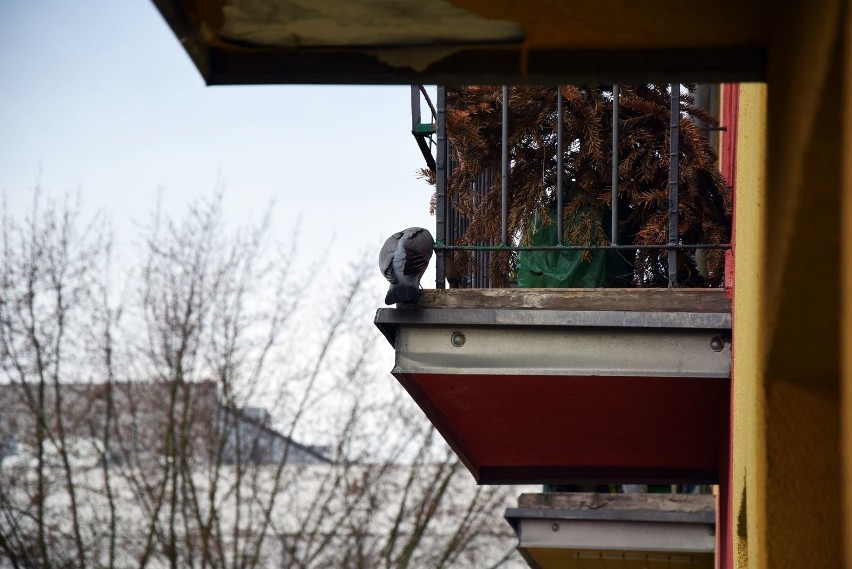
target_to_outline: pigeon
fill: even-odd
[[[394,234],[387,239],[381,250],[379,258],[379,267],[386,279],[391,283],[385,299],[386,304],[418,302],[421,292],[419,284],[421,278],[427,267],[433,253],[434,239],[428,230],[420,227],[411,227]]]

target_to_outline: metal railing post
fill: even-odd
[[[618,170],[619,148],[619,126],[618,122],[619,112],[619,87],[616,83],[613,87],[612,127],[612,131],[611,199],[611,232],[610,239],[611,245],[617,245],[618,204]]]
[[[669,159],[670,157],[669,178],[668,213],[668,244],[675,247],[678,243],[678,203],[679,159],[680,84],[671,84],[670,140]],[[673,247],[668,250],[668,287],[677,287],[677,249]]]
[[[557,245],[563,245],[563,235],[564,231],[563,224],[563,176],[564,169],[563,146],[564,127],[563,122],[564,108],[564,104],[560,86],[557,86],[557,175],[556,182],[557,204]]]
[[[502,130],[501,188],[502,189],[501,202],[501,245],[508,246],[508,157],[509,153],[508,144],[508,121],[509,87],[504,84],[503,89]]]
[[[436,233],[435,237],[438,244],[443,245],[450,245],[446,241],[446,208],[447,198],[446,194],[447,184],[447,165],[446,110],[446,86],[437,86],[437,93],[436,126],[437,130],[436,153],[436,207],[435,211],[436,219]],[[445,257],[446,251],[439,247],[436,252],[436,288],[441,289],[445,288]]]
[[[420,124],[422,120],[421,118],[420,101],[420,93],[419,86],[415,85],[411,85],[411,102],[412,132],[414,132]]]

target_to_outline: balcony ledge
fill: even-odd
[[[726,443],[730,368],[730,304],[722,289],[610,289],[458,290],[424,291],[419,304],[378,309],[375,322],[397,351],[393,373],[481,483],[648,482],[675,483],[713,483],[718,477],[718,460]]]
[[[507,509],[505,516],[518,535],[518,548],[530,566],[538,569],[583,567],[590,563],[603,567],[645,567],[649,569],[676,566],[703,567],[709,569],[713,567],[715,544],[715,497],[710,495],[558,493],[520,495],[518,507]]]

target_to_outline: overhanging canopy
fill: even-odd
[[[764,3],[720,0],[709,11],[704,3],[691,2],[608,0],[588,2],[545,0],[432,0],[425,2],[401,0],[153,0],[208,84],[326,83],[361,84],[577,83],[615,79],[622,81],[676,78],[682,81],[734,81],[763,80],[765,73]]]

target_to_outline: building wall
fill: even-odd
[[[841,51],[842,49],[843,98],[840,124],[843,130],[841,206],[840,261],[843,268],[841,278],[841,356],[841,426],[842,432],[841,445],[843,476],[843,489],[845,495],[843,529],[841,537],[845,546],[845,567],[852,567],[852,141],[849,136],[852,131],[852,10],[846,8],[845,18],[840,21],[843,27]]]
[[[739,86],[739,115],[737,119],[735,210],[736,235],[735,246],[734,339],[732,438],[732,464],[730,505],[730,525],[726,537],[733,548],[737,567],[748,567],[748,535],[755,537],[755,530],[749,531],[748,512],[753,512],[755,507],[749,507],[748,497],[753,505],[757,494],[754,490],[749,497],[746,489],[755,487],[760,468],[756,462],[757,426],[760,422],[758,414],[762,407],[757,404],[761,363],[759,355],[762,351],[760,327],[761,303],[761,274],[753,268],[760,265],[764,247],[765,181],[766,101],[767,87],[759,84],[744,84]],[[753,523],[757,516],[751,515]]]
[[[146,497],[161,482],[157,469],[112,469],[109,480],[112,497],[108,496],[102,467],[77,467],[71,475],[76,490],[78,518],[89,566],[108,567],[110,540],[115,538],[115,567],[173,568],[166,545],[170,514],[175,516],[177,567],[238,567],[241,556],[257,550],[260,567],[342,568],[387,567],[431,568],[439,566],[474,569],[499,566],[504,569],[521,569],[528,567],[513,549],[516,539],[503,514],[521,491],[534,491],[533,487],[477,487],[465,469],[441,464],[396,465],[299,465],[289,464],[279,470],[278,466],[195,468],[180,474],[182,487],[175,510],[163,503],[158,519]],[[35,513],[31,496],[36,477],[33,468],[21,465],[12,469],[0,468],[0,487],[4,491],[0,535],[9,536],[11,526],[21,531],[10,542],[36,543],[36,528],[28,522]],[[67,524],[47,524],[48,554],[53,567],[74,567],[69,515],[65,470],[47,468],[48,492],[45,505],[46,520],[66,520]],[[13,560],[0,553],[0,569],[41,566],[30,557]],[[145,564],[146,536],[154,519],[159,520],[154,548]],[[202,534],[213,542],[211,558],[203,562]],[[209,517],[211,505],[216,507],[215,530],[210,533]],[[116,524],[110,524],[111,503],[115,508]],[[138,483],[141,478],[154,485],[150,488]],[[448,549],[458,552],[443,560]],[[270,526],[264,513],[268,506]],[[439,482],[447,487],[435,489]]]
[[[762,385],[764,407],[759,442],[764,469],[758,482],[765,490],[759,502],[764,527],[757,536],[763,540],[759,567],[838,567],[842,557],[842,517],[840,447],[839,363],[840,301],[840,237],[841,153],[844,135],[840,128],[842,75],[840,51],[842,2],[823,1],[818,3],[798,2],[775,14],[769,61],[767,195],[764,285],[765,301],[761,330],[765,335],[765,374]]]
[[[850,438],[841,443],[841,422],[850,422],[849,400],[841,403],[841,386],[850,395],[850,299],[849,204],[851,183],[843,193],[844,154],[849,152],[848,136],[842,127],[845,70],[850,64],[842,49],[847,37],[843,3],[836,1],[780,3],[769,12],[768,87],[742,85],[737,160],[735,337],[732,528],[736,567],[839,567],[843,564],[844,520],[843,492],[842,443],[849,454]],[[847,365],[845,382],[841,375],[841,355]],[[840,213],[844,204],[847,218],[842,225]],[[852,478],[846,470],[847,489]],[[841,351],[841,336],[848,349]]]

